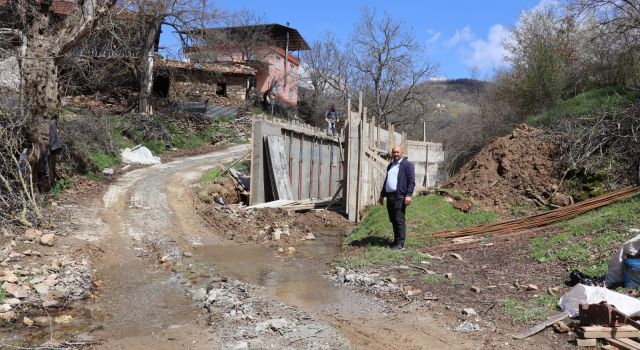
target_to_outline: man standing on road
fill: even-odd
[[[397,250],[403,250],[406,236],[405,214],[406,206],[411,205],[415,184],[415,173],[414,166],[407,158],[403,158],[403,149],[399,146],[392,148],[392,161],[387,168],[387,173],[378,202],[383,205],[384,197],[387,197],[387,209],[389,217],[393,227],[394,235],[394,240],[390,248]]]

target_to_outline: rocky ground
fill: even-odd
[[[74,249],[61,243],[58,237],[61,233],[54,229],[43,231],[37,229],[11,230],[3,228],[1,242],[5,243],[0,253],[0,281],[6,297],[0,300],[0,319],[16,327],[49,327],[52,322],[62,324],[70,322],[71,316],[64,314],[68,304],[80,300],[92,298],[95,286],[92,276],[92,265],[87,255],[79,249]]]

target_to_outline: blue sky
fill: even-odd
[[[348,0],[336,1],[332,0],[310,1],[276,0],[271,1],[259,0],[217,0],[216,5],[232,11],[244,8],[252,9],[263,15],[267,23],[285,24],[289,21],[291,27],[296,28],[309,43],[322,38],[327,31],[331,31],[343,42],[347,41],[354,25],[358,21],[363,7],[367,6],[381,13],[387,11],[394,19],[402,21],[420,43],[427,47],[427,59],[439,65],[438,77],[451,79],[469,77],[474,66],[477,70],[476,78],[490,79],[496,67],[505,64],[503,58],[505,52],[501,42],[508,36],[508,28],[514,25],[522,11],[551,4],[556,4],[558,0],[476,0],[434,1],[372,0],[364,1]]]

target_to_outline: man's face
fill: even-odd
[[[392,157],[393,161],[397,162],[398,161],[402,158],[403,154],[402,148],[396,147],[392,149]]]

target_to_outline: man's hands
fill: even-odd
[[[404,199],[404,205],[407,206],[411,204],[412,202],[412,197],[410,196],[405,196]],[[381,204],[385,203],[384,202],[384,198],[385,197],[381,196],[378,199],[378,203]]]
[[[404,202],[405,206],[407,206],[411,204],[412,202],[412,197],[410,196],[405,196],[404,198]]]

